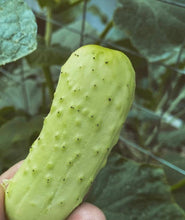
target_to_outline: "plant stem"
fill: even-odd
[[[48,7],[47,10],[47,18],[46,22],[45,35],[44,37],[46,46],[50,46],[51,42],[52,29],[53,27],[51,20],[52,20],[52,12],[51,8]]]
[[[25,79],[23,66],[23,62],[22,60],[21,73],[20,71],[21,76],[22,86],[22,92],[24,99],[25,109],[28,114],[29,114],[29,105],[28,96],[25,83]]]
[[[106,36],[110,30],[113,26],[113,21],[111,20],[106,26],[100,35],[98,40],[97,40],[95,44],[100,44],[100,43]]]
[[[183,187],[184,185],[185,187],[185,179],[183,179],[181,180],[175,184],[171,186],[171,190],[172,192],[177,190]]]
[[[48,66],[43,66],[42,69],[45,77],[46,83],[49,89],[49,93],[52,100],[53,97],[54,91],[54,86],[50,70],[50,67]]]
[[[51,8],[48,7],[47,10],[47,16],[46,25],[45,34],[44,38],[46,47],[50,46],[51,42],[52,30],[52,21],[51,23],[52,16],[52,12]],[[53,82],[51,73],[50,68],[49,66],[42,66],[42,68],[46,81],[46,83],[49,89],[49,93],[52,100],[53,97],[54,89],[54,84]]]
[[[45,82],[41,84],[42,90],[42,112],[45,113],[46,113],[47,109],[46,111],[46,83]]]
[[[84,0],[83,13],[82,21],[80,38],[80,42],[79,46],[81,47],[84,43],[84,39],[85,25],[86,18],[87,4],[87,0]]]

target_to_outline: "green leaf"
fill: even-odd
[[[6,169],[14,163],[19,160],[24,158],[28,152],[28,150],[33,141],[37,136],[39,133],[42,126],[43,120],[43,116],[39,115],[32,118],[28,119],[22,116],[20,117],[16,117],[6,123],[2,126],[0,128],[0,135],[1,139],[0,146],[0,161],[3,161],[3,167],[0,167],[0,171]]]
[[[185,95],[185,87],[183,88],[182,89],[178,95],[175,99],[171,101],[170,108],[169,106],[168,113],[169,113],[176,109],[178,113],[178,110],[179,112],[178,106],[180,102],[184,101]]]
[[[2,108],[8,106],[13,106],[17,110],[22,110],[28,113],[33,115],[37,113],[39,109],[42,104],[42,84],[40,81],[39,72],[41,72],[41,70],[34,68],[36,69],[31,69],[26,62],[22,62],[22,64],[17,66],[18,67],[14,69],[9,71],[8,70],[7,77],[3,76],[0,81],[0,108]],[[23,74],[24,76],[24,81],[22,78]]]
[[[40,6],[43,7],[47,7],[57,10],[64,11],[62,10],[66,10],[68,9],[74,5],[75,5],[83,1],[84,0],[37,0]]]
[[[22,85],[21,83],[18,85],[13,83],[11,87],[9,83],[9,85],[4,91],[0,93],[0,108],[11,105],[15,106],[15,109],[21,109],[27,111],[28,114],[35,114],[38,110],[39,109],[42,102],[41,101],[41,89],[38,84],[39,83],[35,83],[34,80],[30,79],[27,79]],[[26,94],[23,93],[23,84],[26,88]],[[28,102],[28,107],[26,103],[26,102]]]
[[[33,67],[37,66],[50,65],[48,66],[55,65],[61,65],[65,62],[67,58],[70,54],[70,50],[64,47],[62,47],[58,44],[53,45],[49,46],[46,46],[44,40],[40,38],[39,37],[37,50],[36,50],[32,53],[26,57],[29,64],[29,65]]]
[[[174,152],[168,152],[163,158],[168,161],[180,168],[184,170],[185,170],[185,158],[178,153]],[[167,178],[168,182],[172,185],[176,184],[180,181],[184,179],[185,177],[184,175],[177,172],[166,166],[164,166],[164,168]],[[185,186],[184,186],[180,188],[179,189],[172,192],[175,198],[175,199],[180,206],[185,210]]]
[[[81,18],[83,5],[84,0],[65,0],[60,1],[51,0],[53,1],[44,0],[40,0],[43,2],[43,6],[48,8],[51,9],[52,14],[51,16],[53,20],[54,20],[63,26],[69,24],[73,22],[77,19]]]
[[[167,71],[169,70],[165,68],[167,67],[162,66],[157,63],[149,63],[148,66],[149,78],[152,82],[153,84],[155,83],[159,84],[164,83],[162,80],[162,78],[164,78],[166,73],[167,76]],[[162,85],[161,87],[163,88],[164,86]]]
[[[98,6],[99,5],[92,5],[89,7],[89,11],[93,14],[97,16],[95,17],[99,17],[102,23],[107,23],[108,19],[106,15],[107,14],[104,14]]]
[[[183,43],[185,34],[185,22],[184,24],[185,16],[184,9],[179,7],[175,7],[169,4],[166,4],[159,1],[151,0],[120,0],[121,7],[117,8],[114,15],[114,20],[116,25],[124,31],[132,42],[135,47],[144,56],[152,62],[160,60],[171,59],[173,56],[173,61],[177,59],[181,44]]]
[[[10,106],[6,106],[8,107],[5,107],[1,109],[0,110],[0,126],[1,128],[2,124],[6,123],[7,121],[12,119],[13,118],[15,114],[15,110],[14,107]]]
[[[132,118],[136,118],[143,122],[143,123],[148,121],[149,122],[158,123],[159,119],[160,121],[160,116],[155,112],[136,104],[135,103],[133,108],[132,108],[130,113],[129,114],[130,117]]]
[[[37,31],[37,27],[33,13],[27,5],[23,0],[13,0],[9,1],[5,0],[1,0],[0,11],[0,39],[0,66],[5,64],[16,60],[20,58],[25,56],[35,50],[37,45],[36,38]]]
[[[56,7],[58,5],[58,1],[56,0],[37,0],[40,6],[43,7],[47,7],[45,6],[52,8]]]
[[[105,39],[108,41],[112,41],[113,43],[113,41],[117,43],[118,45],[119,43],[119,41],[124,41],[126,38],[126,36],[123,30],[119,29],[118,27],[114,25],[108,33]]]
[[[66,20],[66,17],[68,17],[67,20],[72,20],[68,18],[70,17],[68,16],[74,17],[74,16],[76,12],[74,9],[74,8],[78,10],[81,9],[81,6],[84,1],[85,0],[58,0],[58,4],[56,8],[55,6],[54,13],[55,14],[62,14],[64,15],[62,21],[62,23],[67,23],[63,20]],[[91,0],[86,0],[89,1]],[[78,16],[80,13],[79,11],[79,13]],[[80,8],[79,6],[80,4]]]
[[[106,215],[108,220],[122,219],[131,220],[150,220],[148,219],[157,220],[181,220],[185,219],[185,214],[183,210],[175,203],[171,195],[169,186],[166,181],[163,169],[152,165],[147,164],[143,164],[137,163],[131,160],[127,160],[123,159],[119,154],[113,154],[109,159],[107,166],[101,171],[96,180],[88,197],[88,201],[92,202],[99,207],[104,211]]]
[[[137,96],[138,96],[142,99],[146,100],[150,100],[153,99],[153,95],[154,95],[151,89],[149,88],[145,88],[137,86],[139,87],[135,88],[138,90],[136,92]]]
[[[160,132],[158,139],[159,142],[165,147],[178,148],[182,148],[185,144],[185,127],[182,127],[177,130],[170,131],[166,131]]]
[[[166,160],[170,162],[180,168],[185,170],[185,158],[181,155],[179,154],[181,153],[173,152],[173,151],[171,152],[169,151],[162,157]],[[171,169],[170,167],[164,166],[164,168],[167,178],[168,182],[172,185],[176,183],[184,178],[184,175],[180,173],[179,173],[176,171]],[[184,204],[185,206],[185,203]]]
[[[12,106],[7,106],[1,109],[0,110],[0,127],[5,123],[10,120],[19,115],[24,115],[26,114],[22,111],[16,111],[14,107]]]
[[[64,46],[68,48],[72,51],[79,47],[80,39],[81,21],[76,21],[68,25],[64,28],[61,28],[53,33],[52,38],[52,44],[60,44],[62,48]],[[85,25],[85,33],[83,34],[96,37],[97,36],[97,32],[96,31],[90,24],[86,22]],[[93,40],[90,39],[86,37],[84,39],[84,45],[86,44],[93,43]],[[74,43],[71,43],[72,42]]]

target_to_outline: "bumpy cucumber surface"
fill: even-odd
[[[112,148],[118,140],[120,130],[125,120],[133,100],[135,87],[135,72],[128,58],[121,52],[95,45],[86,45],[76,50],[62,67],[60,76],[50,111],[44,121],[43,127],[39,136],[33,144],[28,155],[20,169],[9,184],[6,190],[5,199],[6,212],[9,220],[64,220],[71,212],[76,207],[80,204],[96,176],[100,170],[106,163],[108,155]]]

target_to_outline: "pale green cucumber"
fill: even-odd
[[[82,201],[97,174],[106,163],[108,155],[118,140],[120,131],[133,101],[135,86],[135,72],[128,58],[121,52],[95,45],[87,45],[80,48],[74,52],[63,66],[56,91],[54,97],[50,112],[44,121],[44,125],[40,134],[33,144],[28,155],[20,169],[9,184],[5,196],[5,200],[6,212],[9,220],[64,220]]]

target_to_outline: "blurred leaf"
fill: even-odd
[[[9,71],[7,74],[10,78],[3,76],[0,81],[0,108],[2,108],[8,106],[13,106],[17,110],[23,110],[27,112],[27,114],[36,114],[38,111],[42,103],[42,82],[41,84],[39,77],[39,73],[42,71],[38,69],[30,69],[30,68],[24,61],[23,65],[21,65],[9,73]],[[24,74],[24,81],[22,78],[21,74]]]
[[[59,5],[60,1],[61,0],[57,1],[59,0],[37,0],[40,6],[43,7],[47,7],[45,6],[52,8],[57,7]]]
[[[166,147],[177,148],[181,148],[183,144],[185,147],[185,127],[182,127],[177,130],[171,131],[166,131],[160,132],[158,139],[158,140],[162,145]]]
[[[104,211],[106,215],[108,220],[122,219],[131,220],[135,219],[140,220],[147,220],[151,219],[162,220],[181,220],[185,219],[185,214],[183,210],[174,202],[170,192],[169,186],[167,185],[163,170],[161,168],[147,164],[140,164],[135,162],[131,160],[124,160],[121,156],[117,154],[113,154],[109,159],[107,166],[101,171],[96,180],[88,197],[88,201],[93,203],[99,207]]]
[[[168,161],[180,168],[184,170],[185,170],[185,157],[181,156],[179,153],[173,152],[168,152],[163,158]],[[168,182],[172,185],[177,183],[183,179],[185,178],[185,176],[177,172],[166,166],[164,166],[164,168],[167,178]],[[176,200],[181,207],[185,210],[185,186],[181,188],[172,192]]]
[[[38,115],[28,120],[24,117],[23,116],[14,118],[6,123],[1,127],[0,128],[0,135],[1,139],[0,146],[0,161],[3,161],[3,167],[0,167],[0,171],[7,169],[7,168],[18,160],[23,159],[26,155],[31,144],[32,144],[33,138],[33,134],[36,138],[40,131],[43,121],[43,116]]]
[[[40,6],[43,7],[47,7],[57,10],[61,11],[66,10],[73,6],[74,5],[75,5],[83,1],[84,0],[37,0]]]
[[[65,27],[67,28],[62,28],[54,32],[52,38],[52,43],[55,44],[60,44],[62,48],[63,47],[65,46],[71,50],[71,52],[78,48],[79,47],[80,39],[81,21],[76,21],[71,24],[67,26]],[[85,25],[85,33],[83,34],[87,34],[90,36],[96,37],[97,34],[95,29],[91,27],[87,22]],[[90,39],[86,38],[84,40],[84,45],[89,43],[93,43],[94,41]]]
[[[25,0],[29,6],[34,12],[41,13],[42,11],[42,9],[39,5],[37,1],[38,0]],[[39,24],[38,25],[39,27]]]
[[[178,109],[179,110],[177,107],[179,103],[183,100],[185,100],[185,87],[183,88],[182,89],[178,95],[175,99],[171,101],[169,109],[168,108],[168,113],[172,112],[173,110]]]
[[[99,17],[102,23],[107,23],[108,19],[106,15],[106,14],[103,13],[97,5],[91,5],[88,10],[93,14],[97,16],[95,17]]]
[[[36,38],[37,27],[34,16],[32,12],[27,5],[23,0],[12,0],[10,1],[2,0],[0,7],[0,19],[1,17],[0,26],[0,66],[5,64],[16,60],[30,53],[35,50],[37,45]]]
[[[154,79],[157,84],[163,83],[161,78],[165,77],[166,74],[167,76],[167,68],[163,66],[158,64],[159,63],[148,63],[148,71],[150,76],[150,80],[152,79],[154,82]]]
[[[11,145],[15,143],[23,140],[27,140],[28,142],[28,137],[30,137],[33,132],[38,131],[38,127],[40,130],[40,125],[42,124],[43,118],[44,117],[40,116],[34,117],[29,120],[26,120],[26,118],[22,116],[21,116],[13,119],[4,124],[0,129],[0,133],[2,138],[1,140],[0,147],[1,155],[2,153],[3,155],[2,150],[6,148],[11,147]],[[9,140],[11,140],[11,144],[10,142]]]
[[[98,1],[100,0],[90,0],[87,6],[87,11],[86,20],[91,26],[95,28],[97,32],[101,34],[107,24],[111,21],[112,21],[113,14],[115,10],[117,7],[117,1],[119,0],[113,0],[109,1],[105,0]]]
[[[157,105],[158,110],[159,110],[164,107],[164,110],[168,112],[168,114],[176,112],[178,114],[179,110],[182,109],[180,105],[184,106],[183,100],[184,102],[185,98],[185,92],[183,76],[180,78],[180,73],[177,73],[168,68],[165,67],[157,64],[158,63],[154,63],[152,64],[148,64],[149,72],[150,85],[152,85],[153,86],[155,90],[155,94],[158,93],[158,100],[156,99],[157,102],[161,101],[159,105],[159,102]],[[179,81],[177,85],[174,88],[175,82]],[[172,87],[174,87],[173,92],[172,91]],[[168,94],[172,93],[171,94],[171,95]],[[167,104],[164,103],[167,102]]]
[[[5,106],[4,108],[0,109],[0,127],[5,123],[10,120],[16,116],[20,115],[24,115],[26,116],[24,112],[22,111],[16,111],[14,107],[12,106]]]
[[[136,104],[134,104],[134,106],[131,110],[129,114],[130,117],[132,118],[136,118],[143,122],[143,123],[148,121],[151,122],[156,123],[160,120],[160,116],[155,112],[141,106]]]
[[[33,67],[37,66],[50,65],[48,66],[55,65],[62,65],[66,60],[70,53],[69,49],[62,47],[58,44],[52,45],[47,47],[45,44],[44,39],[39,38],[37,50],[32,53],[26,57],[29,64],[29,65]]]
[[[41,88],[39,88],[38,84],[37,84],[32,80],[29,79],[25,81],[24,84],[26,88],[27,94],[24,95],[23,92],[22,86],[23,85],[19,84],[20,85],[12,84],[11,88],[9,85],[5,90],[5,91],[0,93],[0,100],[1,100],[0,104],[0,108],[10,105],[16,106],[14,107],[17,109],[21,109],[27,111],[28,114],[35,114],[38,110],[39,109],[42,102],[41,101]],[[25,103],[26,102],[28,102],[28,106],[27,107]],[[27,100],[24,99],[26,98]]]
[[[150,88],[146,88],[138,87],[136,89],[136,94],[141,98],[146,100],[150,100],[153,99],[153,94]]]
[[[118,42],[116,41],[122,41],[126,39],[126,36],[123,30],[118,28],[118,27],[114,25],[109,32],[106,37],[106,40]]]
[[[54,9],[54,13],[58,13],[56,14],[60,13],[63,14],[63,12],[65,16],[62,18],[66,19],[65,17],[67,16],[68,17],[70,16],[64,13],[67,11],[69,12],[70,11],[72,12],[74,8],[77,9],[79,9],[79,4],[84,2],[84,0],[59,0],[57,1],[61,3]],[[74,15],[74,13],[72,14],[71,12],[71,17],[75,16]],[[89,1],[91,0],[86,0]]]
[[[180,168],[185,170],[185,157],[176,152],[172,151],[169,151],[162,157],[166,160],[170,162]],[[164,166],[164,168],[167,178],[168,182],[172,185],[176,183],[185,177],[184,176],[184,175],[179,173],[176,171],[171,169],[170,167]],[[185,206],[185,203],[184,204]]]
[[[6,106],[8,107],[5,107],[1,109],[0,110],[0,126],[2,126],[2,124],[3,124],[9,120],[10,120],[14,117],[15,113],[15,111],[14,107],[10,106]]]
[[[63,2],[53,10],[53,19],[57,21],[58,21],[59,24],[61,24],[61,27],[65,28],[66,25],[70,24],[75,21],[80,19],[81,21],[82,17],[82,13],[84,0],[77,0],[79,1],[74,1],[74,3],[71,3],[69,0],[67,4],[65,1]]]
[[[179,7],[175,7],[169,4],[166,4],[158,1],[152,0],[149,2],[146,0],[138,1],[140,0],[120,0],[121,7],[120,7],[115,11],[114,18],[115,24],[123,30],[131,40],[134,46],[138,49],[140,53],[152,62],[166,59],[170,59],[173,55],[173,60],[176,60],[180,49],[180,45],[183,43],[185,34],[185,22],[184,24],[185,16],[184,9]]]

